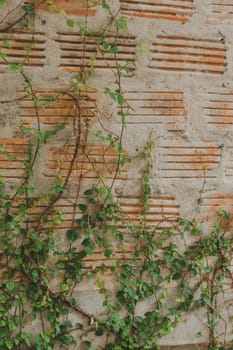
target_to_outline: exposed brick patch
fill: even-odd
[[[126,222],[129,221],[131,225],[139,226],[140,222],[140,214],[142,207],[141,198],[134,196],[119,197],[119,201],[122,210],[125,215],[125,219],[121,223],[121,219],[117,224],[117,228],[124,234],[124,242],[121,242],[120,245],[114,244],[112,248],[112,255],[111,259],[105,257],[102,249],[96,249],[94,255],[89,255],[82,260],[86,262],[88,268],[94,268],[100,266],[104,263],[106,267],[111,267],[118,260],[122,260],[126,261],[133,258],[135,259],[135,264],[140,264],[140,257],[136,259],[133,255],[134,249],[134,242],[132,242],[132,234]],[[146,216],[146,220],[149,230],[152,230],[156,228],[156,231],[164,229],[169,230],[176,225],[179,214],[179,206],[174,197],[165,195],[161,196],[154,196],[149,199],[150,208]],[[107,274],[111,274],[109,271]]]
[[[157,70],[169,72],[194,72],[214,74],[223,74],[226,69],[226,45],[220,40],[216,39],[193,38],[181,36],[176,36],[158,35],[156,40],[153,42],[151,50],[151,61],[149,67]]]
[[[205,100],[203,103],[203,109],[208,119],[208,124],[215,127],[219,127],[224,128],[228,127],[233,126],[233,91],[224,89],[220,91],[212,91],[208,92],[205,96]]]
[[[91,16],[95,15],[96,11],[95,7],[94,5],[90,6],[86,6],[87,1],[73,0],[53,0],[53,4],[60,10],[64,10],[67,14],[75,15],[86,16],[86,15]],[[45,11],[49,11],[49,6],[45,4],[41,4],[38,9],[41,10]]]
[[[43,100],[42,102],[37,104],[38,108],[38,114],[41,125],[56,126],[63,123],[72,125],[78,122],[79,117],[81,117],[81,121],[87,125],[89,125],[95,121],[97,106],[97,94],[94,90],[84,91],[78,96],[76,96],[77,102],[73,99],[69,92],[64,92],[60,89],[35,88],[34,92],[38,98]],[[22,124],[26,126],[30,126],[37,125],[37,115],[34,101],[32,95],[26,95],[24,91],[17,91],[17,103],[21,111],[20,119]]]
[[[227,22],[232,23],[233,15],[233,4],[231,1],[215,0],[216,1],[211,1],[208,6],[208,15],[207,22],[215,24],[216,23],[222,23]]]
[[[62,198],[57,201],[52,209],[52,215],[63,215],[63,220],[57,224],[56,229],[58,231],[63,231],[71,228],[73,223],[73,219],[74,219],[81,215],[81,211],[77,207],[75,203],[75,198],[69,197],[71,198]],[[31,207],[28,211],[28,218],[27,223],[32,227],[37,226],[40,220],[42,215],[47,207],[48,202],[39,200],[39,198],[32,198],[35,202],[34,206]],[[40,225],[43,229],[48,228],[50,223],[51,213],[47,215],[47,221],[44,219],[45,224]],[[13,208],[13,210],[18,210],[20,203],[17,203]]]
[[[105,257],[103,249],[95,249],[95,250],[94,254],[88,255],[84,258],[81,260],[85,262],[87,270],[88,269],[93,269],[97,267],[101,267],[104,263],[105,267],[106,268],[110,268],[115,265],[117,261],[127,261],[133,258],[133,245],[129,243],[123,243],[125,244],[121,244],[121,248],[117,247],[116,245],[111,247],[112,253],[111,258]],[[109,270],[105,274],[105,275],[112,274]],[[135,261],[137,260],[136,258]]]
[[[168,131],[181,131],[185,129],[187,118],[187,110],[185,105],[184,100],[183,92],[179,91],[128,91],[124,96],[129,104],[132,108],[129,113],[129,116],[127,116],[127,124],[141,124],[143,125],[148,124],[148,126],[153,125],[161,125],[165,127]]]
[[[117,151],[113,148],[102,146],[88,146],[85,150],[85,153],[82,147],[80,149],[74,163],[71,173],[71,181],[77,181],[81,176],[86,179],[96,179],[100,177],[103,177],[107,179],[113,179],[117,168],[118,156]],[[51,149],[47,166],[47,168],[44,172],[45,175],[49,177],[54,177],[57,172],[64,178],[67,174],[74,151],[74,146],[69,145],[61,148],[55,147]],[[127,179],[129,167],[127,163],[122,170],[118,178],[123,179]]]
[[[156,227],[157,233],[159,229],[171,229],[177,223],[177,219],[179,215],[179,207],[174,197],[165,195],[163,196],[154,196],[149,199],[150,208],[146,216],[146,220],[148,225],[148,229],[152,230]],[[135,264],[140,264],[140,257],[136,259],[133,255],[134,249],[134,242],[132,242],[132,234],[129,234],[130,229],[125,222],[120,222],[116,225],[124,234],[124,240],[119,247],[116,243],[112,248],[113,253],[111,259],[105,257],[102,249],[96,249],[94,254],[83,259],[87,264],[87,268],[100,266],[103,262],[107,267],[111,267],[117,260],[122,260],[126,261],[134,257],[135,261]],[[141,201],[140,197],[126,196],[119,199],[122,210],[126,217],[125,221],[129,220],[131,225],[139,226],[140,221]]]
[[[8,154],[0,154],[0,175],[5,179],[18,179],[23,177],[25,173],[25,166],[24,162],[26,161],[27,157],[28,140],[23,138],[12,138],[6,139],[0,138],[0,142],[3,146],[2,151],[6,151],[12,158],[12,160],[8,158]]]
[[[14,32],[9,33],[5,33],[0,36],[0,50],[7,55],[6,59],[8,63],[23,64],[29,67],[42,67],[45,62],[45,34],[37,31],[34,35],[32,32],[19,30],[15,30]],[[6,64],[2,58],[0,58],[0,70],[2,70]]]
[[[190,21],[191,18],[195,11],[195,8],[193,0],[161,0],[157,1],[149,0],[139,0],[141,1],[133,0],[120,0],[121,8],[121,12],[126,15],[131,16],[156,19],[162,19],[175,21],[186,22]]]
[[[227,226],[232,228],[233,208],[233,195],[231,194],[213,193],[215,194],[204,194],[202,200],[200,208],[199,220],[204,223],[211,224],[211,227],[213,227],[215,221],[217,220],[221,222],[221,225],[223,229],[227,224]],[[228,219],[227,221],[223,219],[221,215],[219,215],[219,214],[221,210],[224,210],[229,216],[230,222]]]
[[[154,196],[149,199],[150,208],[146,215],[146,223],[151,227],[155,227],[167,229],[171,228],[177,221],[177,217],[179,216],[179,206],[176,201],[174,197],[170,196],[166,196]],[[127,220],[132,224],[139,225],[140,221],[140,215],[142,208],[142,202],[140,197],[130,196],[126,197],[122,197],[119,201],[123,212],[126,216],[125,222]],[[121,224],[121,229],[127,229],[127,225]]]
[[[164,178],[176,178],[180,179],[185,178],[216,178],[216,170],[219,165],[221,153],[220,147],[214,143],[204,143],[206,144],[198,143],[193,144],[182,142],[170,141],[166,143],[160,143],[158,151],[159,155],[158,172],[157,176]]]
[[[233,196],[232,194],[228,194],[214,193],[216,194],[204,195],[203,200],[201,205],[210,215],[211,217],[215,212],[216,214],[219,209],[223,209],[229,212],[233,213]]]
[[[227,182],[231,182],[232,184],[233,176],[233,147],[230,147],[227,152],[226,156],[225,165],[225,178]]]
[[[86,65],[89,65],[88,61],[95,57],[93,63],[96,69],[111,69],[116,67],[115,53],[110,53],[103,49],[101,45],[98,44],[98,35],[93,36],[89,36],[83,37],[77,33],[71,33],[59,32],[56,41],[59,45],[61,52],[60,68],[70,71],[79,71],[84,61]],[[129,69],[133,70],[134,66],[133,61],[134,63],[136,52],[136,41],[134,36],[125,36],[119,35],[117,42],[118,51],[116,54],[118,64],[125,64],[127,61]],[[106,34],[106,40],[109,42],[114,44],[115,40],[116,39]],[[98,53],[97,51],[98,45],[99,46]]]

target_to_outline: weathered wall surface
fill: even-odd
[[[132,156],[133,162],[124,170],[115,186],[116,194],[122,196],[123,209],[130,214],[139,201],[141,185],[140,181],[145,165],[141,163],[140,152],[147,141],[152,129],[156,147],[154,155],[153,192],[151,211],[148,219],[153,224],[159,222],[163,216],[192,215],[199,192],[205,179],[205,191],[202,204],[205,218],[211,216],[220,205],[233,212],[232,182],[233,178],[233,16],[233,3],[219,0],[173,0],[149,1],[113,0],[112,7],[128,17],[129,33],[119,35],[119,61],[132,63],[135,59],[136,64],[130,77],[122,78],[122,85],[125,91],[125,97],[133,109],[127,119],[127,129],[124,141],[126,151]],[[68,28],[59,15],[48,13],[46,6],[41,6],[36,23],[36,29],[33,47],[29,53],[30,59],[26,69],[39,93],[44,94],[54,93],[65,87],[72,75],[78,71],[81,64],[80,40],[74,28]],[[32,102],[27,97],[11,103],[16,98],[23,96],[20,75],[12,80],[13,73],[7,72],[4,62],[0,62],[0,100],[10,102],[0,107],[0,143],[4,143],[9,151],[18,156],[18,160],[11,162],[1,161],[0,168],[9,185],[17,183],[23,172],[27,143],[26,139],[18,137],[18,124],[32,125],[36,123],[36,115]],[[46,162],[37,166],[38,183],[44,189],[56,173],[57,161],[62,160],[60,172],[65,175],[70,158],[62,159],[62,153],[65,146],[72,150],[72,142],[69,138],[72,122],[72,103],[68,96],[64,96],[59,102],[45,112],[41,111],[40,120],[43,127],[55,125],[67,114],[71,115],[66,121],[68,126],[59,135],[59,139],[44,148]],[[114,80],[111,69],[113,61],[99,56],[96,61],[96,70],[91,82],[98,91],[90,91],[83,96],[83,103],[86,107],[83,123],[87,120],[94,129],[98,129],[97,116],[105,127],[117,133],[120,128],[120,122],[117,118],[109,100],[99,93],[107,86],[114,87]],[[202,328],[203,315],[193,313],[169,336],[161,342],[168,347],[186,345],[185,350],[198,342],[193,336]],[[72,188],[77,188],[81,171],[85,183],[91,183],[96,175],[85,156],[81,154],[71,175],[71,195],[57,203],[67,215],[67,228],[72,217],[72,208],[75,200],[72,196]],[[113,151],[107,153],[90,138],[88,146],[90,157],[96,161],[96,168],[107,178],[111,179],[114,172],[114,160],[116,156]],[[12,48],[5,49],[11,62],[21,63],[24,55],[21,48],[26,45],[31,34],[21,30],[18,25],[10,28],[9,39]],[[85,285],[78,296],[87,311],[101,310],[101,301],[91,286]],[[87,10],[76,0],[64,1],[60,0],[55,3],[75,19],[83,18]],[[97,29],[108,23],[105,13],[92,8],[89,12],[89,24]],[[89,40],[90,54],[96,42]],[[203,337],[197,340],[201,345],[206,341],[204,331]],[[97,265],[100,258],[97,252],[95,257]],[[107,159],[112,168],[103,163]],[[169,227],[169,219],[163,223]],[[4,39],[0,39],[1,47]]]

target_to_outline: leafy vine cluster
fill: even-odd
[[[209,340],[205,347],[211,350],[233,349],[232,326],[232,300],[229,296],[233,286],[233,273],[231,268],[233,240],[230,216],[225,210],[219,210],[218,219],[207,233],[195,216],[192,220],[176,217],[176,223],[169,229],[162,229],[160,224],[152,227],[147,220],[152,190],[150,183],[152,178],[154,145],[152,135],[142,151],[142,160],[147,164],[142,179],[141,208],[138,222],[132,221],[125,213],[113,192],[114,184],[130,159],[124,151],[123,138],[126,128],[126,117],[130,110],[130,106],[124,96],[122,78],[130,72],[129,64],[119,65],[117,40],[120,31],[127,31],[127,19],[114,12],[106,1],[92,1],[84,0],[87,10],[93,6],[102,8],[110,20],[104,28],[96,32],[88,28],[87,21],[76,21],[70,18],[51,1],[46,1],[52,12],[59,12],[69,27],[76,27],[82,39],[82,64],[80,70],[70,81],[66,89],[46,96],[37,92],[32,81],[25,68],[34,38],[36,9],[43,2],[28,2],[23,5],[23,14],[18,21],[32,32],[31,44],[25,47],[25,62],[21,64],[9,62],[7,51],[10,47],[8,28],[4,32],[0,58],[8,70],[22,77],[24,96],[32,101],[36,117],[36,128],[22,124],[19,131],[28,142],[27,156],[24,162],[24,176],[14,189],[10,190],[3,176],[0,181],[0,350],[45,350],[66,349],[145,350],[160,349],[160,339],[174,330],[180,322],[192,312],[200,310],[206,322]],[[110,183],[101,174],[96,174],[97,181],[81,192],[81,184],[84,172],[80,172],[79,183],[76,190],[71,223],[70,227],[61,231],[60,227],[66,223],[66,216],[58,209],[57,202],[68,195],[71,175],[75,167],[77,157],[84,153],[95,171],[92,159],[88,157],[88,135],[91,131],[89,123],[83,123],[83,112],[85,108],[81,102],[86,90],[90,89],[91,78],[95,72],[95,56],[98,52],[104,55],[112,53],[116,66],[112,70],[116,88],[112,90],[107,85],[103,92],[116,106],[118,116],[121,120],[121,129],[118,136],[103,128],[92,135],[109,150],[115,150],[117,155],[114,167],[114,174]],[[58,165],[57,174],[46,193],[41,194],[35,179],[35,168],[38,161],[43,161],[43,147],[67,127],[67,118],[71,118],[73,146],[66,175],[62,175]],[[60,124],[46,130],[41,125],[41,112],[66,95],[72,100],[72,116],[68,115]],[[79,288],[84,282],[96,287],[102,298],[102,314],[89,313],[78,299]],[[97,48],[91,61],[85,60],[86,39],[94,34]],[[5,162],[11,162],[18,159],[2,144],[0,150],[1,159]],[[95,257],[96,252],[112,263],[88,265],[87,260]],[[114,287],[110,286],[105,275],[112,275]],[[147,305],[147,310],[139,312],[140,305]],[[197,340],[202,336],[202,326],[196,336]],[[6,5],[6,1],[0,1],[1,10]],[[118,250],[124,253],[117,258]],[[107,34],[111,28],[111,39]],[[5,105],[11,101],[2,101]]]

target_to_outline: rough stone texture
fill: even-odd
[[[114,11],[121,9],[121,13],[128,17],[129,32],[120,34],[118,40],[119,51],[118,58],[121,63],[128,61],[131,68],[130,76],[122,79],[125,95],[133,110],[127,118],[127,131],[124,139],[125,152],[133,156],[133,163],[124,169],[115,186],[116,195],[120,197],[124,210],[136,220],[139,203],[140,181],[144,166],[139,155],[152,130],[156,146],[152,187],[151,210],[147,215],[148,223],[156,223],[165,216],[192,215],[204,178],[206,183],[202,206],[204,219],[211,218],[219,207],[233,212],[232,180],[233,176],[233,47],[233,6],[226,1],[198,0],[173,0],[147,1],[113,0],[112,4]],[[39,8],[32,48],[28,53],[30,59],[26,64],[26,71],[30,75],[37,92],[43,95],[55,93],[64,88],[71,77],[79,70],[82,58],[82,45],[76,29],[68,27],[58,14],[49,14],[47,6],[43,5]],[[22,79],[7,71],[5,63],[0,61],[1,101],[9,101],[8,105],[2,105],[0,115],[0,141],[17,160],[10,162],[5,156],[1,156],[0,170],[10,185],[18,182],[23,173],[27,144],[27,140],[17,136],[19,122],[29,127],[36,123],[35,109],[28,97],[9,102],[23,96]],[[73,112],[69,96],[64,95],[58,103],[39,111],[42,128],[55,125],[69,112],[69,117],[65,122],[67,126],[52,143],[44,147],[44,163],[38,165],[38,184],[44,189],[55,175],[57,161],[61,161],[61,175],[65,176],[70,158],[68,153],[63,160],[64,146],[72,151],[73,143],[69,138]],[[86,107],[82,119],[98,130],[97,115],[104,127],[118,133],[120,128],[120,122],[110,101],[100,93],[107,86],[115,88],[111,67],[115,67],[112,54],[102,57],[100,53],[95,63],[96,71],[92,79],[93,86],[97,88],[97,92],[86,91],[81,102]],[[60,229],[68,228],[72,219],[75,200],[72,196],[72,188],[76,188],[80,174],[84,179],[84,187],[95,179],[98,172],[111,180],[114,172],[116,154],[97,145],[90,139],[88,144],[90,157],[96,162],[94,171],[83,154],[79,155],[71,175],[70,196],[57,203],[67,216],[67,222]],[[203,315],[193,313],[170,335],[163,339],[164,350],[177,349],[205,349],[206,333],[197,341],[193,335],[203,328]],[[4,47],[4,38],[0,37],[0,46],[7,54],[11,63],[23,63],[25,54],[24,48],[32,36],[31,32],[16,25],[7,33],[11,48]],[[101,301],[93,286],[85,285],[79,297],[89,310],[101,311]],[[76,19],[82,19],[87,12],[85,6],[76,0],[60,1],[54,3]],[[109,23],[105,13],[94,8],[88,9],[90,27],[97,29]],[[0,29],[12,20],[10,7],[6,15],[0,18]],[[96,46],[94,37],[87,42],[90,51],[89,59]],[[104,257],[97,251],[91,264],[99,264]],[[173,219],[163,220],[163,227],[169,227]]]

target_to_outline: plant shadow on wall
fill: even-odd
[[[149,217],[153,206],[153,195],[150,184],[152,176],[154,146],[152,136],[142,151],[142,161],[146,164],[142,182],[142,193],[134,217],[126,211],[121,198],[115,198],[113,191],[115,182],[119,180],[130,158],[123,149],[123,135],[126,129],[126,116],[131,109],[123,95],[122,77],[131,73],[132,63],[123,65],[118,62],[118,38],[121,31],[127,30],[126,18],[113,13],[111,8],[104,0],[97,5],[104,10],[109,19],[109,26],[95,33],[87,27],[87,21],[74,21],[61,12],[69,27],[76,27],[82,40],[82,61],[79,71],[71,80],[67,88],[46,93],[37,89],[25,70],[25,66],[30,63],[35,37],[34,21],[36,16],[36,4],[28,3],[24,6],[23,24],[31,35],[31,43],[26,46],[22,62],[12,62],[8,53],[14,46],[14,36],[9,32],[2,34],[0,57],[7,70],[23,78],[22,90],[15,101],[2,101],[2,107],[14,102],[31,106],[29,117],[22,121],[17,139],[3,139],[0,151],[2,168],[6,168],[8,172],[2,174],[0,185],[1,211],[0,222],[0,302],[0,348],[18,350],[93,349],[120,350],[159,349],[159,340],[174,330],[184,318],[200,310],[204,316],[199,331],[192,335],[197,341],[197,349],[204,327],[209,339],[206,348],[213,350],[233,349],[232,332],[232,244],[231,219],[229,214],[221,209],[218,213],[218,218],[208,232],[204,231],[196,216],[191,220],[178,217],[165,217],[155,226],[150,225]],[[118,136],[103,128],[95,133],[95,137],[104,151],[102,158],[103,168],[97,170],[96,163],[90,152],[88,134],[93,117],[98,124],[98,108],[92,98],[93,89],[90,85],[90,79],[95,71],[95,64],[98,55],[111,56],[116,64],[111,68],[115,81],[115,91],[107,86],[103,93],[116,104],[118,117],[121,121],[121,130]],[[38,162],[43,163],[43,155],[48,146],[56,140],[65,128],[72,133],[72,143],[64,146],[49,188],[46,193],[41,194],[38,187],[35,170]],[[102,312],[91,314],[79,300],[83,284],[99,290],[102,302]],[[95,37],[96,52],[89,60],[85,60],[86,41]],[[81,191],[81,183],[89,172],[93,174],[90,187]],[[53,124],[45,128],[45,121],[57,109],[59,116]],[[9,190],[11,168],[17,179],[15,187]],[[75,172],[77,186],[70,196],[70,184]],[[95,105],[90,115],[86,106],[91,101]],[[47,2],[53,12],[59,12],[51,0]],[[64,118],[60,118],[62,109],[65,108]],[[163,228],[165,223],[170,223],[169,227]],[[95,4],[84,2],[88,7]],[[2,0],[0,6],[5,7]]]

